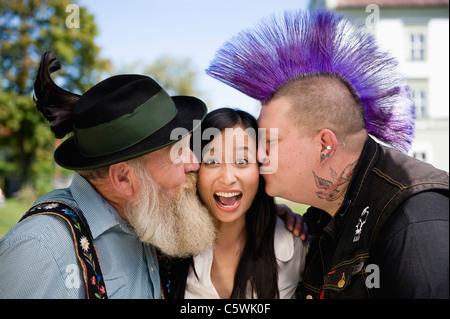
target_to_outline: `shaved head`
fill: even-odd
[[[354,93],[350,86],[336,76],[326,74],[303,77],[289,82],[278,89],[270,100],[274,100],[281,97],[285,97],[289,99],[292,104],[291,111],[292,118],[304,134],[313,135],[324,128],[331,129],[339,139],[345,139],[349,136],[365,129],[365,124],[363,114],[363,110],[360,104],[358,96]]]

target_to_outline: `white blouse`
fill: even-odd
[[[278,216],[275,230],[274,243],[275,254],[278,266],[278,284],[280,299],[288,299],[293,298],[299,281],[301,281],[305,263],[305,257],[309,246],[292,234],[286,227],[284,222]],[[185,299],[218,299],[220,298],[211,280],[211,270],[213,259],[213,247],[211,247],[194,257],[194,262],[198,280],[191,265],[186,282]]]

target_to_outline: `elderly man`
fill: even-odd
[[[0,298],[162,298],[155,247],[168,255],[181,257],[198,253],[214,243],[215,232],[211,217],[196,197],[196,179],[191,173],[199,168],[189,148],[189,134],[170,140],[171,130],[183,127],[187,133],[206,115],[206,105],[195,97],[179,96],[170,97],[152,78],[139,75],[119,75],[104,80],[80,96],[61,89],[51,80],[50,74],[61,67],[53,53],[47,52],[43,55],[35,86],[35,104],[48,120],[56,137],[61,138],[73,131],[73,135],[55,150],[55,161],[63,167],[77,171],[69,188],[52,191],[38,199],[25,217],[0,240]]]
[[[414,110],[404,78],[398,73],[396,60],[378,47],[373,36],[362,27],[356,26],[339,14],[328,11],[288,12],[280,19],[265,20],[257,28],[244,31],[225,44],[218,52],[207,72],[212,76],[262,102],[262,108],[258,123],[261,128],[278,128],[277,137],[267,136],[267,148],[259,150],[259,158],[265,168],[266,189],[268,193],[312,206],[305,215],[312,234],[312,240],[306,263],[306,270],[300,288],[302,298],[449,298],[449,186],[448,173],[403,154],[410,149],[414,130]],[[385,145],[377,143],[372,136],[382,141]]]

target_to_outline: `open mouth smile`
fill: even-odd
[[[234,192],[215,192],[214,194],[214,198],[218,207],[224,210],[230,211],[236,209],[239,205],[242,198],[242,192],[236,191],[232,191]]]

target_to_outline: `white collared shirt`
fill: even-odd
[[[299,281],[301,281],[305,265],[305,259],[308,247],[304,242],[287,230],[284,221],[277,217],[274,240],[274,246],[275,254],[278,266],[278,284],[280,299],[289,299],[295,297],[295,291]],[[213,247],[211,247],[194,257],[195,269],[199,279],[195,276],[192,266],[189,270],[186,284],[185,299],[218,299],[220,298],[211,280],[211,270],[213,259]]]

